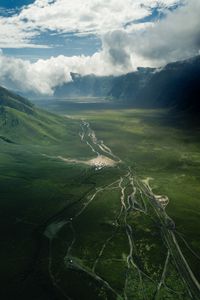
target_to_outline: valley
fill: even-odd
[[[5,289],[1,297],[27,299],[142,299],[199,299],[199,254],[200,250],[199,237],[199,169],[200,165],[199,142],[199,129],[181,128],[169,114],[168,110],[151,110],[123,108],[94,110],[87,106],[70,110],[57,107],[57,115],[38,110],[32,119],[33,139],[26,132],[23,123],[25,119],[24,113],[17,112],[19,121],[18,130],[3,126],[0,152],[1,216],[1,226],[4,230],[1,248],[1,256],[3,264],[1,270],[1,280]],[[41,114],[45,114],[48,134],[44,140],[38,118]],[[9,143],[6,139],[10,139],[14,143]]]

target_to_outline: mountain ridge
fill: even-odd
[[[128,103],[134,107],[164,108],[175,107],[179,110],[190,110],[196,112],[200,112],[200,103],[199,99],[200,89],[200,56],[198,55],[189,59],[170,63],[162,68],[138,68],[137,71],[118,76],[96,76],[92,74],[84,76],[75,73],[71,73],[73,81],[56,88],[55,93],[55,97],[63,98],[84,96],[113,98],[114,101],[123,101],[124,103]]]

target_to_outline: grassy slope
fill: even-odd
[[[40,110],[34,109],[33,114],[27,114],[27,113],[10,107],[4,106],[0,113],[0,131],[1,135],[10,139],[16,143],[29,143],[46,144],[50,143],[57,142],[65,136],[68,131],[67,128],[67,121],[62,118]]]
[[[42,145],[63,142],[62,140],[70,133],[71,127],[68,131],[68,121],[60,116],[57,116],[46,112],[36,108],[33,104],[26,99],[15,94],[1,87],[0,88],[0,130],[1,140],[14,142],[12,143],[35,144]],[[73,125],[72,128],[73,131]]]
[[[51,299],[51,286],[50,292],[43,288],[41,283],[35,282],[34,275],[30,281],[26,280],[31,272],[33,263],[40,247],[38,246],[39,242],[38,234],[40,226],[44,226],[45,222],[53,215],[59,212],[71,203],[75,201],[92,186],[81,184],[87,169],[70,165],[53,158],[49,158],[43,155],[55,156],[60,155],[68,157],[89,157],[87,146],[80,144],[79,131],[79,122],[46,112],[36,108],[26,100],[0,88],[0,196],[1,202],[0,225],[3,230],[0,248],[1,264],[1,270],[0,275],[2,286],[0,296],[4,299],[28,299]]]

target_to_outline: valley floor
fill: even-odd
[[[200,142],[198,129],[182,129],[171,119],[166,111],[122,109],[114,110],[75,110],[71,111],[62,109],[60,113],[65,114],[67,119],[73,123],[73,130],[68,135],[68,140],[50,146],[9,144],[5,141],[1,141],[0,156],[1,226],[4,230],[0,249],[2,264],[1,271],[2,299],[28,299],[32,300],[75,299],[142,299],[178,299],[183,300],[200,299],[200,236],[199,232],[200,224]]]

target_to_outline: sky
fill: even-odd
[[[184,59],[199,54],[200,44],[200,1],[196,0],[66,0],[0,0],[0,84],[11,89],[27,92],[33,92],[40,95],[53,95],[56,87],[72,80],[69,72],[74,72],[84,75],[92,73],[98,75],[118,75],[134,71],[140,66],[147,67],[161,67],[169,62]]]

